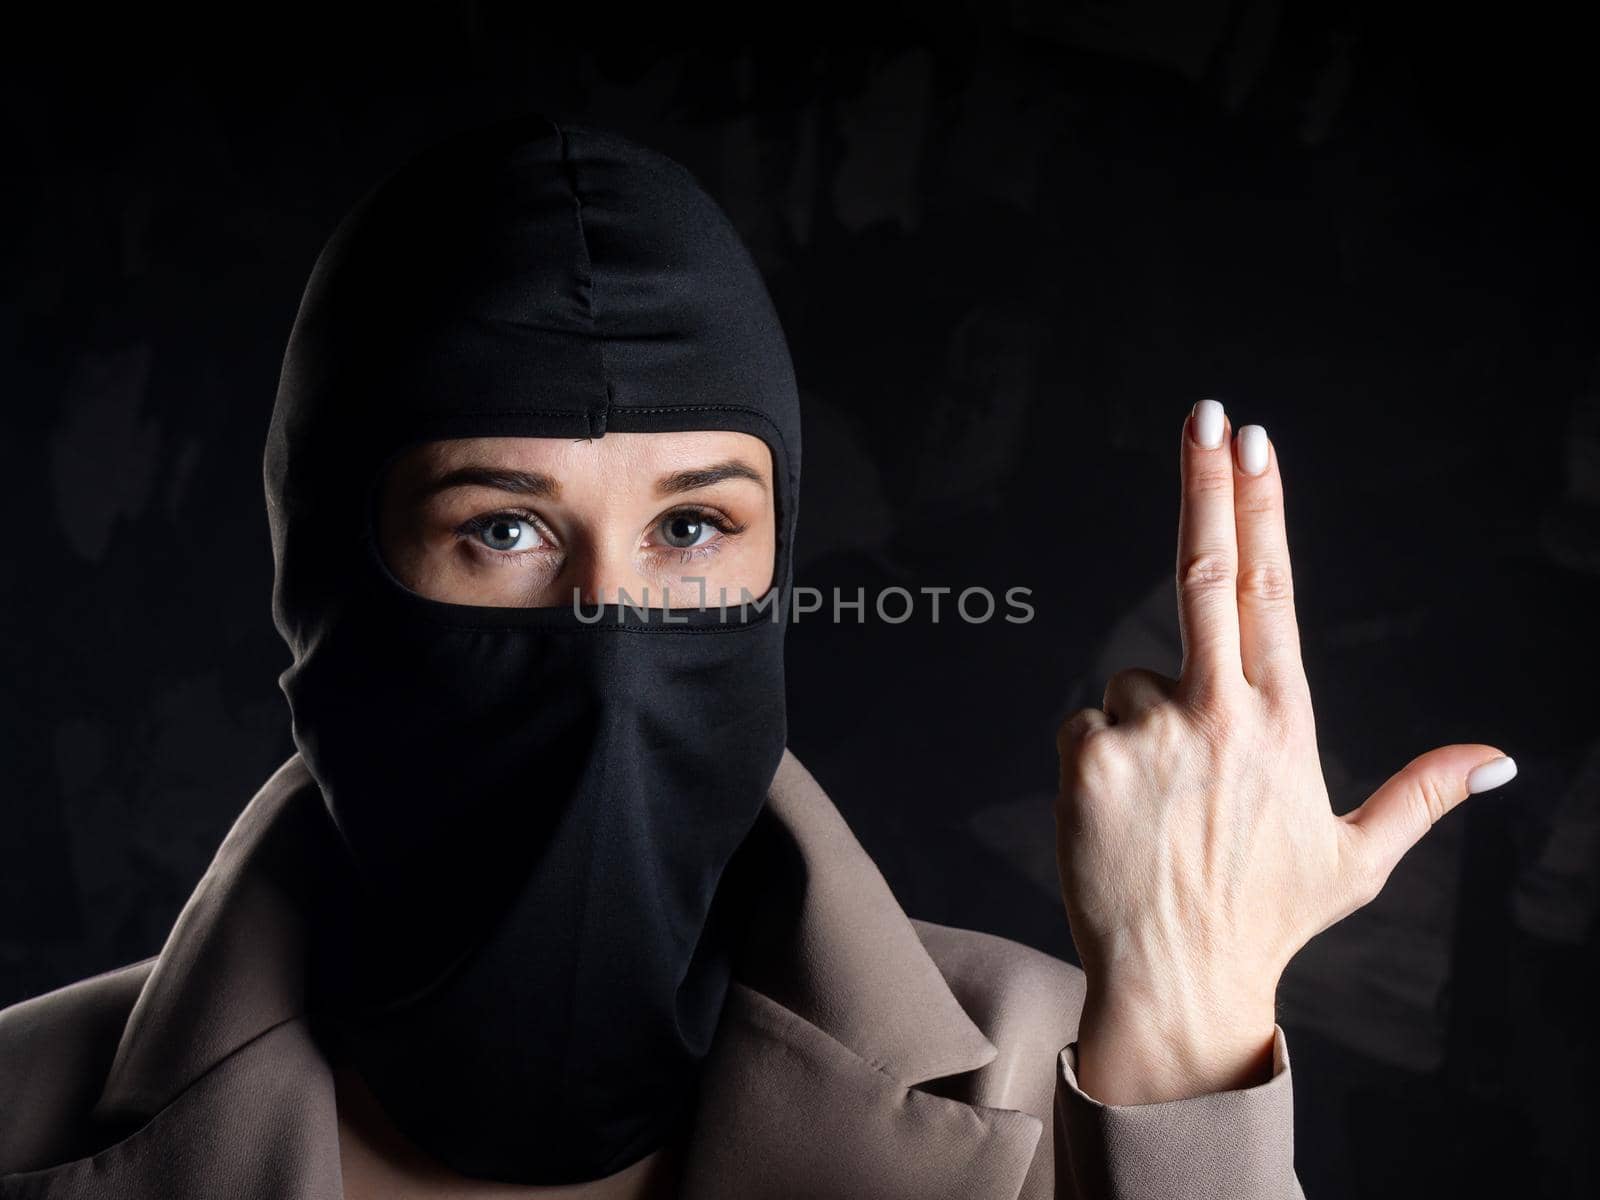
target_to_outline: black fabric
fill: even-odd
[[[800,451],[798,399],[785,339],[758,272],[726,218],[682,166],[616,136],[527,116],[459,137],[416,158],[369,195],[338,228],[314,268],[286,354],[264,465],[276,563],[275,618],[295,657],[282,678],[299,746],[349,850],[363,898],[343,984],[330,990],[328,1025],[405,1135],[459,1172],[516,1183],[563,1183],[600,1178],[637,1161],[680,1130],[726,993],[736,901],[718,886],[759,813],[786,741],[782,651],[791,581]],[[377,553],[374,508],[384,468],[418,440],[458,436],[564,436],[727,428],[760,436],[772,450],[779,526],[774,588],[757,604],[672,613],[609,610],[587,625],[570,608],[467,608],[420,598],[394,579]]]

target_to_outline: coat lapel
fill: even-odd
[[[94,1156],[0,1180],[0,1196],[135,1200],[227,1195],[242,1200],[343,1200],[333,1077],[308,1030],[305,1014],[306,929],[324,898],[315,889],[340,876],[315,860],[334,849],[333,835],[309,775],[296,755],[272,776],[241,814],[183,909],[132,1007],[93,1117],[97,1129],[121,1138]]]
[[[979,1069],[998,1053],[958,1004],[878,870],[813,777],[786,751],[740,870],[760,870],[761,884],[721,1023],[701,1080],[699,1106],[685,1163],[685,1197],[915,1197],[1015,1198],[1043,1129],[1029,1113],[975,1106],[915,1089],[918,1083]],[[333,1081],[306,1020],[307,933],[322,912],[337,911],[340,847],[313,781],[297,755],[279,770],[245,809],[176,923],[128,1019],[95,1116],[128,1136],[94,1157],[3,1181],[3,1195],[158,1197],[224,1194],[244,1200],[341,1200],[342,1190]]]
[[[1040,1119],[1024,1112],[975,1106],[916,1090],[914,1084],[982,1068],[999,1053],[959,1005],[880,873],[819,785],[792,754],[785,753],[751,844],[748,867],[761,872],[760,900],[702,1081],[701,1103],[685,1171],[685,1196],[770,1200],[782,1197],[1016,1198],[1043,1130]]]

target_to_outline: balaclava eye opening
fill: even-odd
[[[274,616],[295,657],[282,679],[300,749],[343,841],[362,901],[348,979],[326,1025],[404,1135],[462,1174],[521,1183],[570,1183],[612,1175],[657,1148],[683,1123],[729,982],[733,902],[718,886],[755,821],[786,743],[782,650],[791,586],[800,453],[799,405],[785,339],[760,275],[725,216],[682,166],[619,137],[530,116],[458,137],[416,158],[364,199],[336,231],[313,271],[286,354],[264,465],[276,566]],[[773,588],[755,603],[663,612],[623,608],[484,608],[433,601],[404,588],[384,563],[377,544],[376,502],[387,465],[417,442],[456,437],[574,437],[708,429],[753,433],[772,450],[777,523]]]

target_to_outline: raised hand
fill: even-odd
[[[1078,1039],[1078,1080],[1085,1093],[1108,1104],[1147,1103],[1250,1085],[1270,1075],[1275,990],[1288,961],[1311,937],[1374,898],[1401,856],[1466,795],[1505,783],[1516,765],[1492,745],[1456,744],[1421,753],[1346,817],[1334,815],[1322,776],[1311,699],[1301,660],[1278,459],[1262,426],[1246,425],[1235,439],[1220,403],[1199,403],[1184,424],[1181,451],[1182,495],[1176,577],[1184,660],[1178,680],[1141,669],[1122,670],[1108,682],[1102,709],[1080,709],[1058,732],[1057,854],[1064,901],[1089,984]]]

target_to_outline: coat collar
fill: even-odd
[[[786,750],[756,830],[764,899],[751,922],[719,1031],[702,1076],[700,1108],[685,1167],[686,1197],[737,1195],[753,1200],[792,1193],[798,1179],[812,1195],[1016,1197],[1042,1131],[1040,1119],[1020,1112],[984,1108],[914,1090],[913,1084],[976,1070],[999,1053],[959,1005],[882,876],[812,775]],[[313,779],[297,755],[278,770],[243,811],[183,910],[131,1011],[95,1115],[111,1127],[138,1130],[106,1155],[155,1137],[181,1150],[200,1179],[210,1164],[220,1178],[261,1181],[232,1192],[244,1198],[290,1195],[336,1200],[342,1195],[331,1071],[316,1050],[306,1023],[308,926],[332,899],[326,892],[340,848]],[[255,1095],[257,1119],[219,1136],[202,1132],[244,1094]],[[291,1187],[278,1168],[240,1171],[244,1163],[301,1163]],[[148,1195],[172,1195],[170,1179],[152,1179]],[[143,1196],[131,1178],[125,1195]]]

